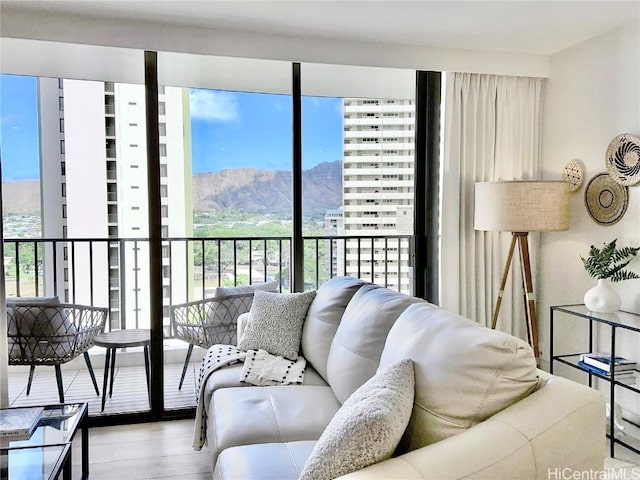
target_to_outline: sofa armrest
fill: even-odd
[[[237,319],[237,343],[239,344],[247,324],[250,318],[250,312],[248,312],[241,314]]]
[[[549,479],[551,474],[559,477],[563,471],[578,472],[603,471],[606,445],[605,428],[605,401],[603,395],[594,390],[562,378],[540,372],[544,385],[534,393],[483,422],[464,432],[439,442],[371,466],[340,478],[347,480],[366,479],[494,479],[499,478],[522,479]]]

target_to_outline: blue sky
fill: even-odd
[[[5,181],[39,178],[39,144],[36,79],[32,77],[9,75],[0,75],[0,152],[2,159],[2,174]]]
[[[194,173],[249,166],[264,169],[291,170],[292,141],[291,112],[291,101],[289,96],[194,89],[190,92],[192,148],[192,168]],[[0,145],[2,157],[3,179],[7,181],[39,178],[39,160],[37,100],[36,78],[0,74]],[[342,158],[342,125],[341,102],[338,98],[304,97],[302,106],[303,126],[303,168],[310,168],[324,161],[334,161]]]

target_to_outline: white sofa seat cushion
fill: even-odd
[[[305,440],[317,440],[340,407],[339,403],[328,386],[313,386],[296,385],[288,386],[229,388],[219,389],[214,392],[211,404],[211,415],[212,427],[209,431],[209,441],[215,455],[230,447],[251,444]]]
[[[413,412],[401,446],[402,451],[411,450],[440,441],[468,429],[531,394],[540,385],[533,351],[524,341],[499,331],[483,327],[474,322],[427,303],[412,305],[401,315],[389,333],[380,362],[380,369],[405,358],[411,358],[414,362],[416,382]]]
[[[316,441],[296,441],[298,442],[274,443],[240,446],[227,449],[220,454],[213,473],[213,480],[263,479],[268,480],[297,480],[307,459],[314,447]]]
[[[208,378],[204,392],[205,397],[204,402],[204,407],[209,419],[210,404],[213,394],[217,389],[235,387],[254,387],[251,384],[240,382],[241,374],[243,367],[243,363],[237,363],[235,364],[226,366],[215,371]],[[307,363],[303,379],[303,385],[322,386],[327,386],[327,384],[321,376],[311,367]],[[210,422],[206,427],[212,428]]]
[[[379,364],[381,354],[389,331],[402,312],[411,304],[426,301],[374,285],[364,285],[357,292],[349,303],[334,337],[329,354],[327,365],[328,380],[337,398],[344,403],[348,397],[375,374]]]

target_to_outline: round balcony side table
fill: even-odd
[[[142,346],[144,350],[144,357],[147,388],[150,403],[149,355],[150,335],[150,329],[125,329],[102,333],[95,337],[94,345],[106,348],[106,352],[104,372],[102,398],[101,413],[104,409],[107,395],[107,384],[109,384],[109,397],[112,397],[114,378],[116,352],[118,348],[135,347]]]

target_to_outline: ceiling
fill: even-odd
[[[640,0],[622,1],[605,0],[573,1],[548,0],[474,1],[330,1],[292,0],[288,1],[152,0],[105,1],[87,0],[37,0],[31,1],[1,0],[0,12],[10,10],[43,15],[81,15],[109,21],[126,20],[151,23],[302,37],[324,38],[406,45],[548,55],[556,53],[582,41],[640,18]]]

